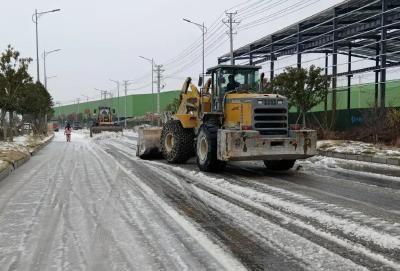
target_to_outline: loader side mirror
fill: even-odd
[[[93,112],[94,112],[95,115],[97,112],[97,110],[95,108]]]
[[[203,76],[200,75],[198,81],[198,87],[201,87],[203,84]]]
[[[115,109],[112,110],[113,114],[115,114]]]

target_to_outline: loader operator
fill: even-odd
[[[228,76],[227,92],[228,91],[236,90],[240,85],[239,83],[235,81],[234,77],[235,76],[231,74],[231,75]]]

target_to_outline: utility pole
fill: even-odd
[[[75,115],[75,122],[77,122],[78,121],[79,107],[80,98],[77,98],[75,102],[76,102],[77,108]]]
[[[123,82],[124,82],[125,99],[125,115],[124,126],[126,130],[127,127],[127,94],[128,80],[124,80]]]
[[[229,33],[228,33],[230,37],[230,51],[231,65],[234,65],[233,46],[233,35],[237,33],[234,33],[233,28],[234,24],[236,25],[240,23],[232,18],[236,15],[237,15],[237,11],[235,12],[225,12],[228,18],[227,20],[222,20],[222,21],[225,25],[229,27]]]
[[[160,97],[161,85],[162,73],[164,70],[162,69],[163,65],[155,65],[155,71],[157,74],[157,81],[156,79],[157,87],[157,113],[160,114]]]
[[[138,56],[141,58],[145,60],[146,60],[151,63],[151,77],[152,93],[151,97],[152,105],[152,124],[154,127],[154,64],[154,58],[152,58],[150,59],[143,56]]]
[[[38,36],[38,13],[36,8],[35,11],[35,12],[33,16],[31,16],[35,19],[32,19],[35,24],[36,42],[36,52],[37,76],[37,81],[40,82],[40,78],[39,57],[39,53]]]
[[[120,113],[119,109],[120,105],[119,101],[120,93],[120,82],[112,79],[108,79],[111,81],[117,84],[117,113],[118,125],[120,121]]]
[[[85,98],[86,98],[86,101],[88,104],[89,100],[90,97],[86,95],[80,95]]]

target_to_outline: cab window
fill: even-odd
[[[226,92],[231,91],[239,90],[240,91],[258,91],[259,80],[258,75],[258,71],[245,69],[242,70],[238,69],[222,69],[218,74],[218,79],[219,95],[224,95]]]

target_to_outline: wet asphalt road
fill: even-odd
[[[400,270],[400,168],[390,167],[318,157],[297,163],[293,170],[278,173],[267,170],[260,161],[229,164],[226,170],[219,174],[206,174],[199,171],[193,159],[184,165],[171,165],[162,160],[144,161],[135,157],[136,139],[135,134],[100,136],[92,140],[84,134],[73,138],[73,142],[68,146],[60,136],[29,162],[0,183],[0,270],[240,270],[246,268],[250,270]]]
[[[294,170],[282,173],[272,172],[264,168],[262,162],[244,162],[230,164],[222,174],[205,174],[198,171],[194,160],[190,160],[186,165],[169,165],[163,161],[148,161],[138,160],[134,155],[135,143],[129,139],[124,142],[101,142],[102,147],[123,165],[140,177],[159,195],[196,221],[217,240],[225,244],[250,270],[295,270],[304,269],[333,270],[367,269],[374,270],[400,270],[400,186],[399,169],[368,164],[352,164],[346,161],[318,157],[298,163]],[[291,242],[285,241],[279,234],[293,235]],[[277,231],[275,236],[264,231],[269,227]],[[293,239],[301,239],[297,245]],[[311,251],[307,251],[304,247],[309,247]]]

